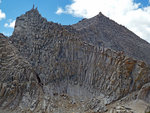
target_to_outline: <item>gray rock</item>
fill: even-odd
[[[139,91],[145,84],[150,82],[150,69],[148,65],[149,52],[146,52],[150,45],[123,27],[120,26],[101,14],[91,19],[84,20],[75,25],[69,26],[63,26],[53,22],[49,22],[39,14],[38,10],[34,8],[17,18],[15,28],[13,35],[8,39],[0,33],[0,79],[0,105],[5,108],[11,108],[26,112],[54,112],[69,113],[74,111],[75,112],[83,113],[84,109],[90,112],[99,112],[106,111],[106,105],[118,100],[135,91]],[[70,100],[76,99],[75,103]],[[148,98],[150,97],[145,95],[144,98]],[[138,47],[139,52],[136,51]],[[88,26],[85,25],[89,22]],[[141,60],[134,59],[136,58]]]

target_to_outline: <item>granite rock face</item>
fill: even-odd
[[[18,55],[18,52],[16,48],[10,43],[8,38],[1,34],[0,35],[0,107],[14,109],[19,106],[23,108],[29,108],[30,105],[33,104],[34,100],[38,100],[39,95],[41,94],[40,87],[40,82],[38,77],[36,73],[33,69],[29,62],[27,61],[22,57]]]
[[[9,108],[15,105],[20,107],[18,109],[28,112],[36,112],[71,113],[70,109],[74,108],[75,112],[87,113],[96,112],[102,112],[107,111],[106,105],[116,101],[134,92],[140,92],[133,99],[140,99],[144,100],[149,99],[149,90],[150,74],[149,62],[143,62],[148,60],[147,52],[143,51],[144,58],[138,51],[136,55],[133,51],[136,49],[143,50],[144,46],[139,46],[143,44],[150,48],[150,45],[123,27],[121,27],[101,14],[100,14],[92,19],[82,21],[73,26],[64,26],[48,21],[40,15],[37,9],[31,9],[31,10],[17,18],[14,32],[12,36],[8,39],[1,36],[0,40],[1,44],[0,47],[1,53],[0,60],[1,58],[0,66],[3,68],[0,68],[1,77],[6,79],[1,79],[1,84],[5,84],[7,86],[1,85],[1,91],[0,102],[4,103],[3,107],[6,106],[8,99],[13,104],[9,104]],[[14,95],[19,95],[18,98],[12,99],[7,98],[7,95],[10,95],[13,85],[13,80],[17,80],[17,90]],[[124,42],[121,37],[119,41],[120,36],[125,38],[128,36],[133,40],[129,42],[129,38]],[[137,45],[132,48],[130,45],[135,45],[134,41],[138,41]],[[5,96],[3,92],[8,92]],[[98,25],[94,24],[98,22],[100,23]],[[8,91],[2,91],[8,88]],[[24,103],[23,100],[29,100]],[[111,38],[111,40],[107,40],[107,38]],[[130,52],[128,48],[132,49]],[[20,106],[22,105],[29,105],[27,106]],[[17,75],[16,79],[13,78]],[[124,45],[128,43],[129,45]]]

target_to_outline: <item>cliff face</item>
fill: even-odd
[[[35,101],[33,100],[38,100],[38,96],[40,95],[40,88],[39,81],[38,77],[30,64],[22,57],[18,55],[18,52],[16,48],[11,44],[10,43],[8,38],[1,34],[0,35],[0,107],[7,108],[16,109],[20,104],[20,107],[25,108],[29,108],[30,104],[31,104]],[[39,90],[37,90],[38,88]]]
[[[18,93],[25,94],[29,92],[28,96],[30,99],[34,98],[34,109],[30,110],[35,112],[36,110],[41,109],[40,112],[51,112],[55,112],[60,110],[61,108],[57,102],[59,100],[64,104],[61,98],[71,98],[68,101],[76,100],[76,105],[77,111],[82,113],[85,112],[92,112],[91,110],[98,112],[106,110],[105,105],[110,104],[115,101],[120,99],[134,92],[138,92],[140,90],[139,94],[137,93],[133,99],[137,99],[137,98],[145,100],[149,99],[149,85],[144,86],[145,84],[150,82],[150,69],[148,65],[142,61],[134,59],[136,57],[142,60],[142,59],[147,60],[147,57],[139,57],[139,55],[132,54],[132,50],[127,53],[128,47],[120,49],[121,42],[116,43],[117,46],[113,46],[114,44],[113,40],[119,40],[119,37],[115,38],[109,34],[102,37],[99,37],[104,34],[105,29],[107,25],[103,27],[104,31],[100,30],[99,27],[90,31],[91,27],[90,26],[97,27],[98,25],[92,24],[88,26],[85,25],[81,22],[76,25],[70,26],[62,26],[53,22],[49,22],[40,15],[37,9],[32,9],[25,14],[17,18],[14,32],[10,39],[5,39],[5,43],[2,42],[4,38],[0,38],[0,40],[3,44],[1,45],[1,59],[2,59],[0,63],[3,68],[0,69],[0,72],[6,80],[1,79],[1,83],[12,84],[14,80],[12,77],[17,75],[17,83],[20,84],[24,83],[23,86],[19,85],[18,89]],[[137,38],[133,39],[135,35],[129,32],[133,36],[132,41],[137,39],[139,43],[143,43],[149,45],[144,41]],[[24,99],[21,95],[19,101],[17,101],[20,106],[23,102]],[[7,96],[2,95],[0,99],[7,102]],[[127,29],[120,27],[127,32],[127,34],[121,34],[122,37],[129,35]],[[82,20],[87,22],[90,21],[96,21],[97,17],[93,18],[95,19],[87,20]],[[27,109],[32,106],[31,104],[27,107],[18,107],[21,109]],[[95,32],[102,34],[97,38]],[[108,40],[102,40],[105,39],[112,37],[109,43]],[[2,89],[4,89],[1,84],[1,90],[1,94],[3,94]],[[63,109],[62,113],[66,113],[68,111]],[[105,32],[111,32],[111,27],[110,28]],[[26,101],[26,104],[31,103],[30,101]],[[119,27],[117,30],[113,29],[113,31],[119,31]],[[27,85],[31,90],[26,89]],[[100,21],[102,24],[106,20]],[[6,66],[8,70],[3,70]],[[56,96],[61,95],[61,97],[57,97],[55,101]],[[52,107],[52,103],[57,106]],[[7,86],[10,90],[14,89]],[[129,57],[130,55],[135,57],[134,58]],[[91,35],[92,31],[95,35]],[[12,102],[16,101],[8,99]],[[114,23],[109,20],[109,23]],[[100,23],[100,28],[103,26]],[[72,106],[67,109],[72,109]],[[11,79],[9,83],[8,79]],[[131,41],[129,45],[133,42]],[[14,60],[17,59],[17,62]],[[11,59],[9,58],[11,55]],[[21,88],[24,86],[25,88]],[[81,100],[79,102],[77,100]],[[74,105],[74,101],[72,104]],[[123,49],[125,52],[124,54]],[[15,62],[17,63],[10,63]],[[44,103],[41,105],[39,104]],[[120,26],[116,25],[118,27]]]

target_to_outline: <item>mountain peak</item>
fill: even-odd
[[[35,5],[34,7],[34,3],[32,9],[34,9]]]
[[[110,20],[109,17],[105,16],[102,12],[98,12],[100,13],[94,17],[97,18],[99,18],[98,22],[99,21],[104,20],[107,21],[105,20]]]
[[[114,104],[124,106],[120,104],[128,102],[139,99],[150,104],[150,83],[150,68],[146,63],[150,63],[150,46],[130,31],[104,16],[102,13],[90,19],[85,19],[75,25],[69,26],[62,26],[53,22],[49,22],[39,14],[38,10],[33,5],[32,9],[16,19],[16,23],[15,30],[12,36],[6,40],[0,39],[0,113],[1,111],[1,107],[8,108],[7,111],[14,110],[17,112],[35,112],[43,113],[47,112],[56,113],[56,112],[69,113],[72,111],[76,113],[94,112],[95,113],[113,110],[108,106]],[[125,110],[120,112],[126,112]]]
[[[40,24],[48,21],[46,19],[42,17],[37,8],[38,7],[35,8],[34,4],[32,8],[32,9],[28,11],[24,14],[19,17],[17,17],[15,26],[14,33],[13,34],[17,32],[26,32],[27,29],[33,29],[39,27],[37,26],[42,25]],[[35,27],[36,25],[37,27]]]
[[[94,44],[94,45],[98,42],[103,42],[103,43],[106,48],[110,48],[117,51],[124,51],[126,55],[137,59],[142,60],[150,64],[149,58],[150,51],[149,53],[150,46],[148,43],[129,30],[125,27],[112,20],[108,17],[104,15],[101,12],[97,15],[89,19],[85,19],[76,24],[73,25],[73,29],[74,27],[77,31],[82,32],[83,38],[87,41]],[[138,51],[137,48],[140,48]]]
[[[37,7],[35,8],[34,4],[32,8],[32,9],[25,13],[27,14],[24,15],[29,16],[33,16],[34,17],[35,16],[36,17],[40,15],[41,16],[39,12]]]
[[[98,12],[100,13],[96,16],[104,16],[102,12]]]
[[[27,19],[25,20],[30,19],[35,18],[33,19],[38,18],[42,18],[42,17],[39,12],[37,7],[35,8],[34,4],[32,8],[32,9],[28,11],[24,14],[19,17],[17,17],[17,20],[21,19],[19,20]]]

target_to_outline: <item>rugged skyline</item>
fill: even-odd
[[[21,0],[23,1],[17,0],[10,1],[8,0],[1,0],[0,5],[0,27],[1,25],[0,32],[10,36],[12,33],[16,18],[28,10],[35,4],[35,7],[38,7],[39,11],[42,15],[42,16],[46,18],[50,21],[57,22],[63,24],[63,25],[74,24],[76,23],[83,18],[89,18],[95,16],[100,12],[101,12],[108,17],[112,19],[118,23],[121,24],[129,29],[142,38],[150,42],[149,35],[150,37],[150,29],[149,27],[150,23],[149,19],[150,17],[149,8],[150,10],[149,4],[149,0],[112,0],[111,2],[108,0],[78,0],[64,0],[66,1],[58,0],[54,0],[56,1],[50,0],[45,0],[44,2],[41,0]]]
[[[0,113],[10,112],[17,113],[23,112],[32,113],[89,113],[114,113],[118,112],[123,113],[145,113],[149,112],[150,104],[150,81],[149,52],[150,44],[143,40],[125,27],[118,24],[101,13],[90,19],[84,19],[78,23],[70,26],[62,25],[52,22],[47,21],[47,19],[43,18],[36,7],[23,14],[16,19],[15,29],[12,36],[9,38],[0,33],[0,109]]]

